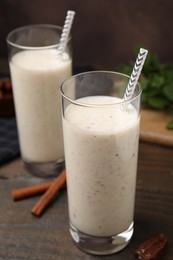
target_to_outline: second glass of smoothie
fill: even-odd
[[[64,82],[61,88],[62,101],[63,125],[67,179],[68,198],[70,222],[70,232],[73,239],[80,248],[88,253],[102,255],[112,254],[121,250],[128,244],[132,236],[133,232],[134,220],[133,222],[136,183],[137,163],[138,153],[141,87],[137,84],[133,97],[128,101],[123,101],[123,95],[127,86],[129,78],[125,75],[113,72],[103,71],[96,71],[75,75]]]
[[[40,24],[42,25],[31,25],[19,28],[9,33],[7,40],[9,52],[9,61],[13,90],[19,137],[21,151],[21,155],[27,169],[34,174],[43,177],[53,176],[58,174],[64,164],[64,150],[62,132],[60,97],[59,88],[63,81],[69,77],[72,73],[71,45],[69,40],[65,51],[62,56],[58,56],[58,49],[62,28],[57,26]]]

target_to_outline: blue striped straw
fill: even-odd
[[[75,13],[74,11],[70,11],[70,9],[67,13],[63,28],[62,33],[60,39],[60,41],[58,49],[58,55],[62,55],[65,51],[65,50],[67,43],[70,32],[72,25]]]
[[[123,100],[126,101],[132,98],[135,88],[141,73],[141,71],[143,67],[145,60],[147,56],[148,52],[146,49],[140,48],[140,50],[135,64],[130,78],[124,95]]]

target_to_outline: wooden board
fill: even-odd
[[[142,109],[141,116],[141,121],[140,136],[140,140],[152,143],[160,144],[169,146],[173,146],[173,130],[169,130],[165,128],[167,124],[171,119],[170,115],[165,112],[156,111],[148,109]]]

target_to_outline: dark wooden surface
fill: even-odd
[[[134,259],[133,251],[137,244],[144,240],[154,233],[163,232],[169,236],[169,242],[162,259],[169,260],[173,260],[173,148],[169,147],[149,144],[140,142],[137,186],[136,197],[135,220],[135,230],[133,238],[128,247],[119,253],[111,256],[92,256],[81,251],[74,245],[68,230],[68,220],[67,197],[66,191],[60,192],[50,206],[40,218],[33,217],[30,212],[32,208],[38,200],[40,196],[34,197],[21,201],[13,202],[10,193],[11,189],[24,186],[29,185],[43,181],[42,179],[32,176],[24,170],[20,158],[0,168],[0,201],[1,205],[0,212],[0,260],[23,260],[27,259],[31,260],[78,259],[108,259],[129,260]]]

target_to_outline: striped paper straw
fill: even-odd
[[[124,96],[124,101],[126,101],[132,98],[135,88],[142,70],[146,57],[148,53],[148,51],[146,49],[140,48],[140,50],[135,64],[129,81]]]
[[[70,32],[72,25],[75,13],[74,11],[70,11],[70,9],[67,13],[63,28],[62,33],[60,39],[60,41],[58,49],[58,55],[63,55],[61,54],[65,52],[65,50],[67,43]]]

